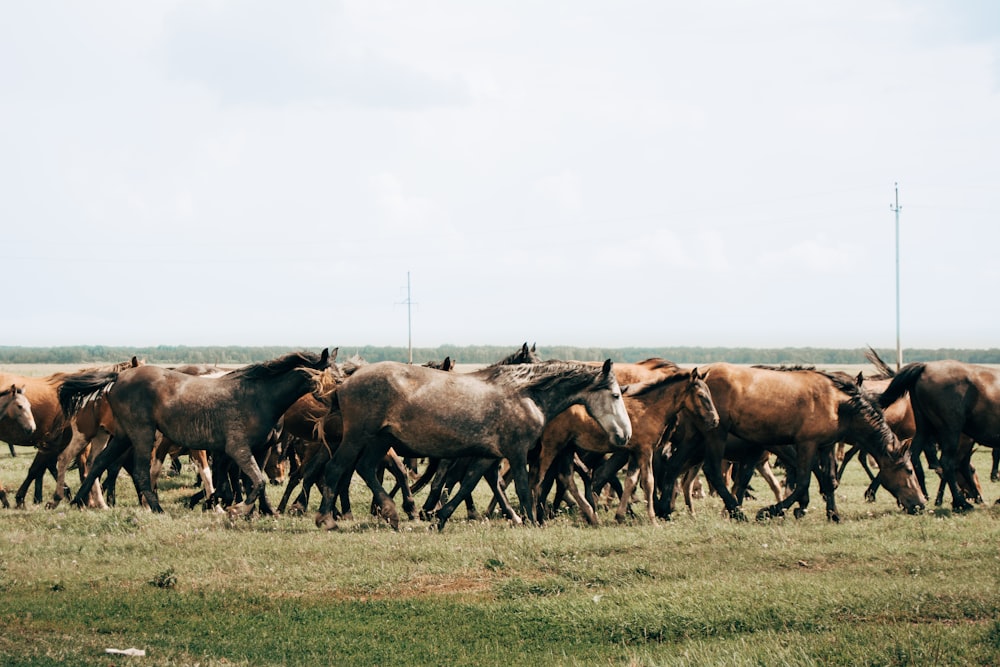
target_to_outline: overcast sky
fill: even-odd
[[[899,182],[902,343],[904,347],[1000,347],[1000,2],[934,0],[666,2],[378,2],[159,1],[77,2],[37,1],[0,3],[0,263],[5,273],[0,345],[406,345],[411,312],[413,346],[508,344],[603,346],[895,347],[896,313],[894,183]]]

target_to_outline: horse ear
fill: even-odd
[[[863,371],[860,371],[857,376],[855,380],[856,384],[860,387],[863,383],[864,382],[864,378]]]
[[[138,367],[139,365],[139,361],[137,357],[138,356],[133,356],[131,359],[130,363],[132,368]]]
[[[339,346],[331,352],[329,348],[325,348],[321,354],[321,362],[326,363],[331,363],[335,361],[337,357],[339,350]]]
[[[447,371],[451,371],[454,367],[455,363],[452,360],[450,356],[446,356],[441,366],[442,370]]]
[[[603,365],[602,372],[605,375],[609,375],[611,371],[612,367],[612,361],[610,358],[605,361]]]
[[[631,386],[632,385],[625,385],[620,387],[622,395],[624,395],[628,393]]]

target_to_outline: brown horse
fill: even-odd
[[[67,414],[73,414],[88,397],[104,390],[118,425],[118,433],[98,459],[72,502],[79,506],[98,475],[130,446],[134,448],[133,480],[153,512],[163,512],[150,478],[150,466],[157,430],[179,446],[225,452],[253,482],[242,505],[229,508],[232,513],[249,513],[259,497],[266,504],[266,482],[253,455],[253,450],[265,441],[282,414],[300,397],[317,386],[316,373],[330,367],[331,354],[325,348],[321,354],[307,352],[291,353],[270,361],[247,366],[220,377],[210,378],[193,376],[154,366],[142,366],[118,372],[83,373],[65,378],[59,393],[60,401]]]
[[[708,384],[720,416],[720,426],[707,433],[674,442],[675,448],[664,467],[658,513],[667,517],[671,514],[676,480],[691,458],[703,458],[705,476],[724,502],[731,517],[744,518],[738,501],[726,487],[721,472],[727,438],[731,434],[764,450],[780,445],[795,445],[797,451],[796,488],[787,498],[758,512],[758,518],[782,515],[787,508],[807,496],[810,477],[819,452],[831,451],[836,442],[843,441],[857,444],[878,459],[885,484],[911,514],[924,507],[927,502],[916,482],[908,453],[888,427],[881,409],[870,401],[851,379],[809,368],[789,368],[745,367],[718,362],[708,367]],[[828,519],[839,520],[835,503],[835,470],[830,470],[829,491],[826,495]]]
[[[913,447],[918,450],[940,446],[941,475],[952,494],[953,509],[959,512],[973,509],[956,478],[960,457],[960,445],[963,435],[980,444],[995,448],[1000,446],[1000,372],[987,367],[951,360],[938,361],[911,363],[900,370],[879,398],[879,403],[884,406],[892,405],[908,392],[916,423]]]
[[[37,429],[31,434],[26,433],[22,428],[0,424],[0,439],[13,444],[36,447],[36,452],[25,479],[15,495],[16,507],[22,508],[29,487],[35,482],[35,503],[42,502],[41,483],[47,470],[57,478],[57,459],[60,453],[70,441],[72,433],[70,421],[64,415],[59,404],[58,389],[69,374],[57,373],[43,377],[27,377],[0,372],[0,387],[14,382],[23,388],[30,402]],[[130,361],[102,368],[101,370],[118,370],[134,362]]]
[[[647,516],[655,524],[654,501],[653,456],[670,424],[682,414],[706,429],[716,428],[719,417],[712,402],[711,391],[696,367],[693,371],[679,371],[640,383],[627,384],[623,391],[624,402],[633,428],[633,433],[627,447],[632,459],[616,515],[616,521],[623,522],[637,482],[641,483],[646,498]],[[534,496],[540,500],[541,485],[550,465],[563,449],[571,443],[586,451],[607,452],[614,451],[602,429],[581,406],[574,406],[552,419],[546,426],[541,439],[541,449],[538,462],[533,471]],[[579,495],[571,479],[569,489],[588,522],[594,526],[598,523],[594,508]]]
[[[375,475],[375,467],[391,446],[399,453],[447,458],[475,456],[478,460],[470,465],[459,491],[438,513],[439,530],[488,468],[501,458],[506,458],[511,466],[521,507],[529,522],[534,522],[534,505],[527,467],[527,452],[538,442],[547,421],[574,404],[584,404],[614,444],[623,448],[631,435],[631,427],[610,358],[601,368],[566,362],[493,366],[471,373],[453,373],[386,361],[361,368],[337,390],[344,426],[343,441],[326,468],[327,487],[315,524],[328,529],[336,527],[330,512],[332,501],[330,490],[337,488],[342,476],[354,467],[372,491],[382,515],[398,530],[398,516],[395,506]]]
[[[24,392],[23,387],[20,388],[13,384],[9,388],[0,392],[0,424],[9,421],[28,434],[33,433],[37,427],[31,410],[31,404]],[[0,503],[5,509],[10,508],[6,492],[0,482]]]

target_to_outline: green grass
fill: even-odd
[[[606,511],[600,528],[590,528],[570,512],[541,528],[515,528],[502,521],[475,523],[453,519],[440,534],[425,523],[404,520],[398,533],[360,513],[370,495],[355,485],[357,519],[328,534],[315,528],[310,516],[236,520],[182,507],[195,477],[190,470],[161,484],[166,515],[153,515],[136,506],[130,482],[119,485],[120,506],[112,511],[45,510],[40,506],[0,512],[0,665],[157,665],[472,664],[491,665],[821,665],[1000,664],[1000,508],[989,505],[959,516],[946,510],[913,517],[901,514],[883,491],[876,505],[863,502],[864,473],[853,464],[837,495],[844,523],[828,525],[820,505],[802,519],[740,524],[722,518],[718,499],[700,500],[694,517],[682,513],[672,522],[650,527],[641,518],[619,526]],[[32,452],[22,447],[15,459],[0,449],[0,478],[10,491],[22,481]],[[145,649],[144,659],[104,655],[107,647]],[[1000,494],[1000,485],[984,482],[989,503]],[[974,459],[980,471],[989,470],[988,452]],[[763,499],[746,503],[750,511],[763,506]]]

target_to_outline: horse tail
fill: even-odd
[[[81,407],[101,393],[107,390],[113,382],[117,380],[119,371],[107,371],[97,370],[83,372],[67,376],[58,389],[59,402],[64,414],[68,416],[75,415]]]
[[[912,390],[916,382],[922,374],[925,368],[925,364],[921,362],[909,364],[896,373],[888,387],[885,390],[878,398],[879,407],[885,408],[893,404],[906,393]]]
[[[896,371],[889,366],[878,354],[875,349],[868,345],[868,349],[865,353],[866,359],[876,367],[880,374],[887,378],[891,378],[896,375]]]

